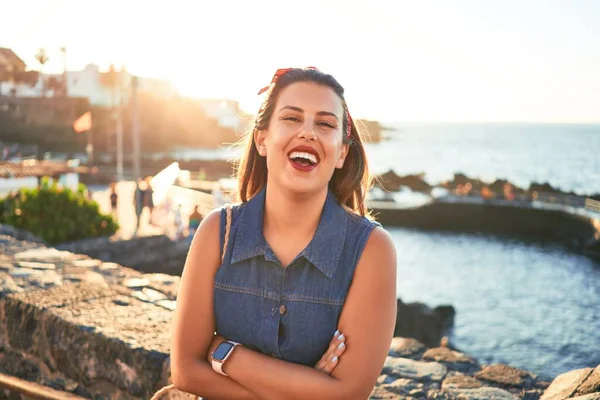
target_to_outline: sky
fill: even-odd
[[[138,75],[170,79],[184,96],[235,99],[249,112],[255,113],[260,105],[259,89],[268,84],[276,68],[314,66],[332,75],[344,86],[350,111],[358,117],[377,119],[381,121],[600,123],[600,0],[437,0],[390,1],[310,0],[291,2],[263,0],[216,1],[60,0],[20,0],[3,3],[0,27],[0,47],[12,48],[32,69],[40,69],[34,57],[39,48],[45,48],[51,59],[44,68],[46,72],[59,72],[64,67],[60,47],[67,47],[67,69],[78,70],[93,62],[105,70],[112,63]]]

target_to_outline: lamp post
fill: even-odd
[[[140,137],[139,114],[137,102],[137,98],[138,80],[137,76],[132,76],[131,85],[131,97],[132,127],[133,149],[133,175],[134,181],[141,177],[141,158]]]

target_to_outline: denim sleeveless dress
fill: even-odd
[[[285,268],[281,264],[263,236],[263,218],[266,187],[248,202],[233,206],[229,241],[223,263],[216,273],[214,289],[214,310],[216,330],[222,336],[265,354],[291,362],[312,367],[317,363],[326,350],[337,328],[340,315],[358,262],[371,232],[379,224],[346,211],[337,201],[334,194],[329,190],[318,227],[309,245]],[[226,209],[221,210],[221,249],[223,249],[226,223]]]

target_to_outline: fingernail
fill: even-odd
[[[343,341],[342,344],[341,342],[338,346],[338,349],[342,349],[345,345]]]
[[[332,364],[333,363],[337,362],[338,358],[337,356],[334,356],[332,360]]]
[[[334,334],[334,337],[337,337],[340,333],[339,329],[338,331],[337,329]]]
[[[340,334],[339,338],[338,336],[338,341],[340,341],[344,339],[344,335],[342,334]]]

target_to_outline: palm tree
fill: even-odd
[[[39,62],[40,66],[40,76],[42,87],[42,97],[45,97],[45,84],[44,79],[42,74],[44,65],[48,62],[49,58],[43,48],[42,48],[40,49],[39,49],[35,56],[36,60]]]

